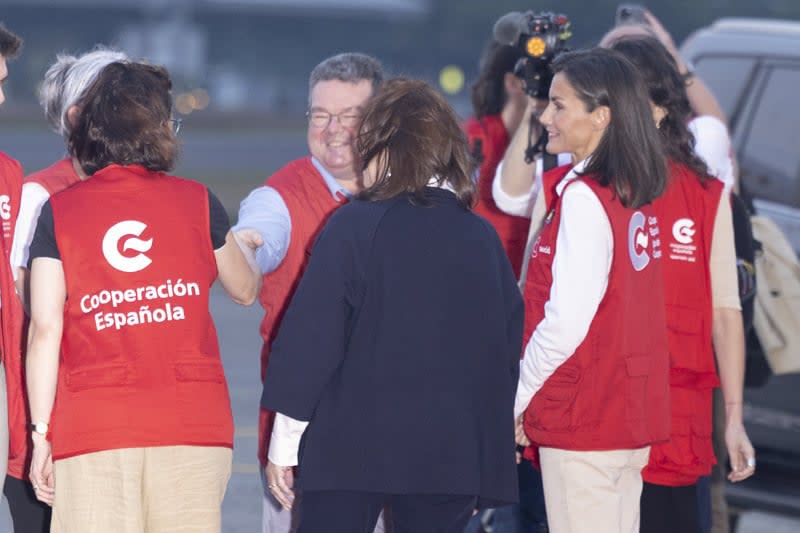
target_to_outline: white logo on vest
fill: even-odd
[[[2,220],[2,228],[3,236],[7,239],[11,237],[11,208],[10,197],[7,195],[0,195],[0,217]]]
[[[152,263],[151,259],[143,254],[152,248],[153,238],[146,241],[138,238],[147,227],[144,223],[133,220],[126,220],[113,225],[106,233],[103,239],[102,246],[103,255],[112,267],[120,271],[130,273],[141,271]],[[120,242],[122,242],[122,251],[132,250],[140,253],[131,257],[124,256],[120,251]]]
[[[692,243],[693,237],[696,232],[693,228],[694,226],[694,221],[687,218],[683,218],[676,221],[673,226],[672,231],[674,239],[679,243],[687,245]]]
[[[694,229],[695,223],[692,219],[686,218],[680,218],[674,223],[672,229],[672,235],[675,241],[670,243],[670,248],[669,259],[677,261],[681,261],[689,263],[695,263],[697,247],[693,242],[693,238],[697,231]]]
[[[11,212],[10,197],[7,195],[0,195],[0,217],[4,220],[10,220],[11,216]]]

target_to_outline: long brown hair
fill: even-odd
[[[169,123],[171,116],[170,77],[164,68],[141,63],[117,62],[110,64],[103,69],[78,103],[81,110],[76,124],[70,133],[68,144],[70,155],[76,158],[88,176],[112,164],[130,165],[137,164],[155,171],[168,171],[174,166],[178,153],[178,143]]]
[[[513,72],[517,61],[523,56],[523,52],[517,47],[497,43],[493,38],[486,45],[479,65],[480,69],[478,77],[472,86],[471,98],[474,115],[479,118],[484,116],[497,114],[501,112],[507,100],[505,85],[505,74]]]
[[[589,161],[584,173],[594,175],[598,182],[605,186],[613,187],[622,204],[627,207],[637,208],[652,201],[663,193],[667,179],[667,170],[663,146],[653,120],[646,87],[632,64],[619,53],[606,49],[596,48],[589,50],[566,53],[557,57],[552,66],[554,74],[563,74],[589,113],[601,105],[610,108],[611,120]]]
[[[424,191],[430,180],[435,177],[439,186],[447,184],[455,193],[460,203],[466,208],[472,208],[475,190],[472,178],[473,166],[466,139],[456,115],[444,97],[425,82],[406,78],[396,78],[385,82],[379,91],[367,104],[356,141],[356,154],[362,172],[375,157],[380,157],[381,165],[375,182],[361,193],[358,198],[371,201],[386,199],[405,193],[411,193],[417,202],[425,203]]]
[[[663,45],[656,38],[636,35],[620,38],[609,47],[619,52],[635,65],[644,80],[649,92],[649,96],[652,103],[664,109],[667,113],[659,125],[659,130],[668,158],[686,166],[696,174],[702,183],[710,178],[708,169],[704,161],[698,157],[694,151],[695,141],[694,137],[688,128],[692,113],[686,90],[686,84],[679,72],[674,59]]]

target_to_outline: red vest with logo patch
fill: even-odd
[[[2,352],[0,356],[6,365],[10,359],[18,361],[20,356],[20,328],[22,313],[21,303],[16,293],[10,262],[10,255],[20,204],[22,181],[22,167],[18,162],[0,151],[0,222],[2,222],[2,235],[0,239],[0,250],[3,260],[0,269],[0,319],[2,323]]]
[[[478,187],[479,202],[474,209],[475,213],[487,219],[496,230],[514,271],[516,276],[519,276],[530,224],[530,218],[509,215],[503,212],[497,207],[492,194],[492,186],[497,166],[503,158],[510,140],[500,114],[469,119],[464,125],[470,147],[476,153],[479,147],[481,160],[479,172]]]
[[[0,357],[9,380],[18,374],[21,367],[21,353],[22,343],[27,341],[21,337],[23,312],[21,303],[16,291],[10,257],[14,233],[20,205],[22,181],[22,166],[16,161],[0,151],[0,220],[2,224],[2,234],[0,238],[0,252],[2,259],[0,266],[0,326],[2,336]],[[25,411],[24,399],[8,394],[8,408],[10,413]]]
[[[710,259],[714,225],[724,185],[715,178],[701,183],[697,175],[683,165],[670,164],[670,179],[665,193],[654,203],[662,232],[663,261],[662,266],[670,358],[672,427],[670,441],[652,447],[648,466],[643,471],[643,478],[650,483],[671,486],[683,486],[695,483],[700,476],[708,475],[715,462],[712,443],[712,390],[718,383],[712,341],[712,305]]]
[[[345,203],[346,199],[336,200],[323,178],[314,166],[309,156],[289,163],[270,177],[264,184],[278,191],[286,205],[291,219],[291,233],[288,249],[283,260],[275,270],[264,275],[259,300],[266,313],[259,328],[264,342],[261,354],[261,370],[262,382],[266,372],[271,344],[276,336],[282,319],[306,267],[312,248],[317,236],[333,211]],[[262,408],[259,415],[259,442],[258,457],[262,465],[266,464],[269,439],[275,414]]]
[[[20,479],[27,479],[29,469],[31,448],[29,425],[30,421],[27,408],[27,395],[24,370],[24,355],[26,348],[23,340],[21,348],[23,355],[16,362],[6,365],[7,375],[8,401],[9,413],[9,446],[8,475]],[[51,196],[80,181],[80,177],[76,174],[70,158],[65,158],[46,168],[24,177],[24,183],[36,183],[45,189]],[[22,316],[22,338],[27,339],[28,316]]]
[[[24,381],[22,352],[28,336],[22,336],[24,312],[14,284],[10,255],[15,228],[20,206],[22,181],[22,169],[19,163],[0,152],[0,217],[3,227],[1,248],[4,261],[0,269],[0,320],[2,320],[2,358],[7,380],[7,397],[9,436],[10,439],[8,473],[13,475],[18,470],[22,470],[23,464],[17,465],[13,455],[14,449],[25,448],[25,441],[28,437],[27,420],[27,402],[21,391]],[[14,430],[19,424],[19,436],[14,436]],[[24,462],[24,449],[21,454]]]
[[[216,331],[209,312],[209,290],[218,274],[211,240],[207,189],[198,183],[146,170],[142,167],[110,165],[88,179],[51,197],[56,241],[63,265],[67,293],[56,399],[51,418],[51,440],[54,460],[109,449],[171,445],[232,446],[233,424],[227,385],[221,364]]]
[[[653,208],[649,205],[636,209],[622,207],[610,187],[603,187],[590,177],[580,177],[598,197],[609,219],[614,245],[607,288],[585,338],[575,351],[547,380],[531,401],[524,415],[525,432],[536,445],[571,450],[608,450],[637,448],[665,440],[669,436],[668,361],[663,299],[660,283],[660,248],[657,241],[658,224]],[[552,281],[552,267],[561,215],[561,197],[555,200],[532,252],[524,293],[526,311],[535,327],[544,317],[544,307],[549,298]]]

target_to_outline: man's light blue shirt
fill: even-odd
[[[238,215],[238,222],[232,229],[236,231],[247,228],[259,231],[265,244],[256,250],[256,260],[263,274],[271,272],[278,267],[286,255],[290,243],[291,231],[291,218],[287,205],[279,193],[273,188],[269,186],[262,186],[252,191],[241,203]],[[322,177],[333,197],[337,198],[341,195],[349,199],[353,194],[343,188],[319,161],[312,157],[311,161]]]

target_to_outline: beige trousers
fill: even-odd
[[[51,529],[55,533],[174,533],[183,532],[204,533],[218,533],[221,529],[221,506],[232,467],[232,449],[223,447],[177,446],[120,449],[84,454],[54,462],[56,488]]]
[[[642,487],[641,471],[648,462],[650,447],[640,449],[590,452],[540,448],[540,457],[547,516],[550,533],[639,533],[640,502]]]

